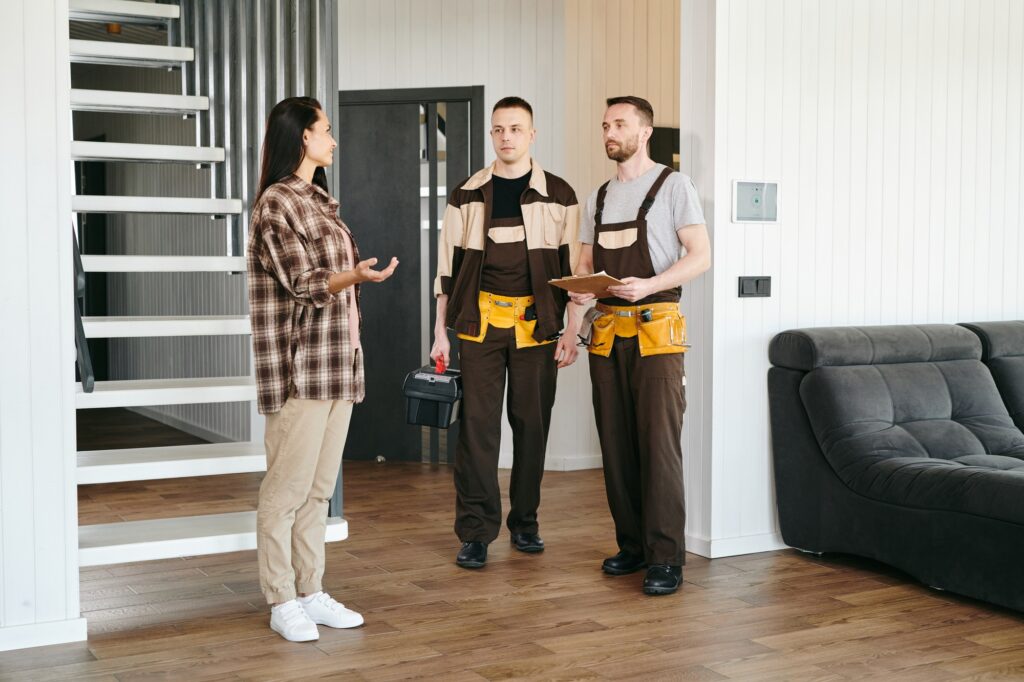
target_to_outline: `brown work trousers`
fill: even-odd
[[[680,566],[685,563],[685,511],[682,466],[681,432],[685,408],[684,355],[680,353],[640,357],[637,337],[628,338],[616,337],[610,357],[589,356],[595,416],[601,445],[606,492],[620,550],[645,557],[647,563]]]
[[[551,412],[555,397],[557,370],[554,354],[556,343],[516,349],[515,329],[489,326],[482,342],[462,341],[460,354],[463,390],[461,421],[454,468],[456,495],[455,532],[461,541],[492,542],[499,534],[502,513],[497,471],[500,445],[502,407],[507,373],[508,380],[507,413],[513,436],[513,462],[509,492],[510,508],[506,523],[511,533],[538,533],[537,515]]]

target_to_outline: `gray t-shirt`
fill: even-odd
[[[695,187],[689,176],[676,172],[668,177],[657,195],[654,203],[647,215],[647,230],[648,244],[655,273],[659,274],[667,269],[680,258],[681,246],[676,230],[685,226],[705,223],[702,207]],[[604,224],[634,221],[644,198],[665,166],[657,163],[653,168],[640,177],[628,182],[622,182],[612,177],[607,190],[602,218]],[[588,198],[581,220],[579,234],[580,241],[587,244],[594,244],[594,215],[596,211],[597,189]]]

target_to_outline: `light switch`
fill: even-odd
[[[771,278],[768,276],[739,276],[738,297],[770,297],[771,293]]]

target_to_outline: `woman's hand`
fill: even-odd
[[[378,258],[372,258],[359,262],[354,271],[357,281],[362,282],[381,282],[387,279],[393,274],[399,263],[396,257],[393,256],[388,266],[382,270],[378,271],[371,268],[378,263]]]

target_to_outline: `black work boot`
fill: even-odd
[[[472,541],[468,542],[464,542],[460,551],[457,556],[456,561],[457,565],[464,568],[480,568],[485,565],[487,557],[487,544],[482,542]]]
[[[649,568],[643,582],[643,590],[646,595],[666,595],[676,592],[682,581],[682,567],[659,564],[653,564]]]
[[[625,551],[621,551],[614,556],[605,559],[602,565],[602,570],[607,574],[616,576],[625,575],[636,572],[645,566],[645,560],[643,556],[639,555],[635,555]]]
[[[545,546],[543,540],[538,534],[530,533],[512,533],[511,538],[511,542],[514,547],[521,552],[532,553],[542,552]]]

